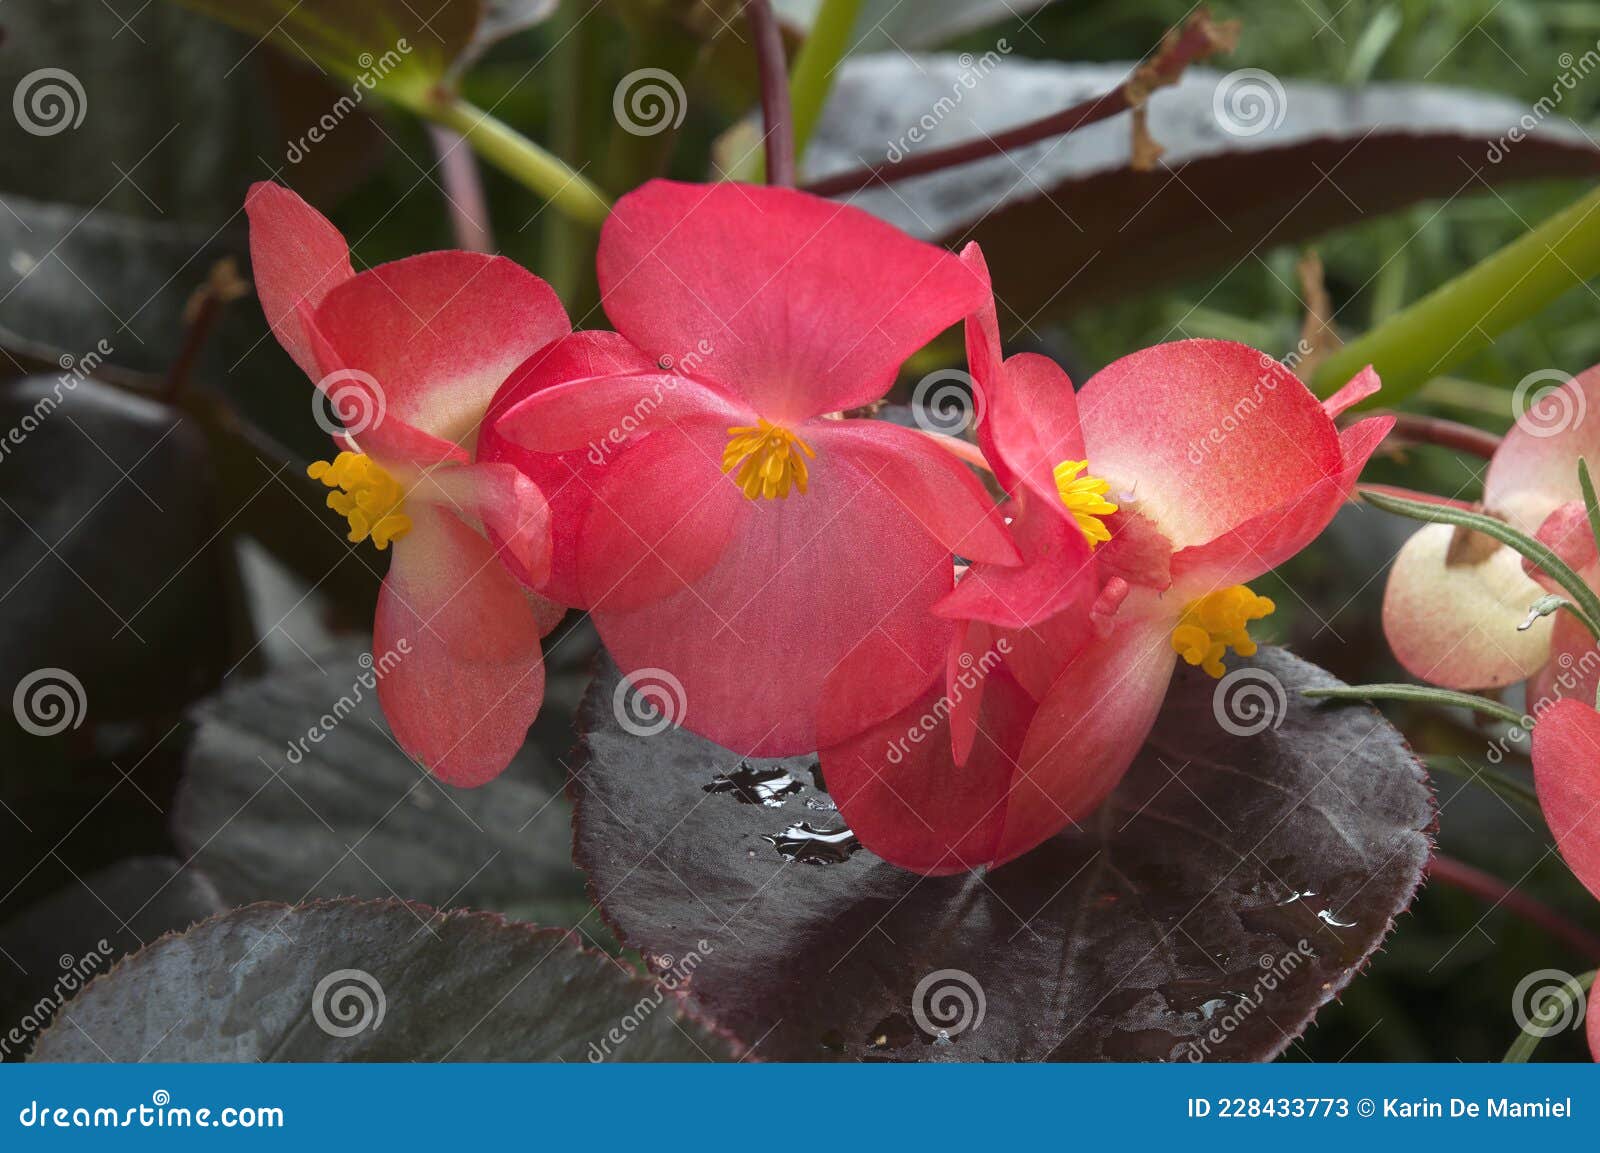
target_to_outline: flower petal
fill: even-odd
[[[724,183],[697,185],[654,180],[619,199],[603,228],[596,265],[606,311],[616,329],[653,357],[671,356],[683,372],[733,391],[762,417],[785,425],[880,398],[906,357],[979,306],[983,284],[952,254],[920,242],[855,208],[787,189]]]
[[[540,648],[540,624],[511,574],[500,563],[488,542],[449,513],[424,504],[411,511],[413,530],[395,545],[393,562],[380,594],[374,629],[374,650],[404,654],[402,659],[378,684],[383,711],[401,747],[447,783],[470,788],[498,776],[519,748],[542,702],[545,677]]]
[[[1484,505],[1526,532],[1536,532],[1543,520],[1560,504],[1581,498],[1577,475],[1578,459],[1585,458],[1600,467],[1600,412],[1591,411],[1600,405],[1600,366],[1594,366],[1567,381],[1550,381],[1530,394],[1528,404],[1493,455],[1484,484]]]
[[[1459,689],[1497,688],[1526,679],[1549,659],[1551,622],[1546,617],[1524,632],[1517,629],[1544,590],[1524,573],[1518,553],[1500,546],[1478,563],[1446,564],[1455,529],[1449,525],[1425,525],[1406,542],[1391,566],[1383,606],[1383,628],[1395,656],[1412,675],[1434,684]]]
[[[1550,638],[1550,659],[1530,678],[1527,688],[1528,712],[1537,716],[1543,706],[1560,699],[1570,699],[1586,704],[1594,704],[1600,684],[1600,648],[1585,626],[1563,610],[1553,616]]]
[[[534,588],[542,587],[549,573],[551,548],[551,510],[538,486],[509,463],[481,463],[469,466],[431,469],[413,483],[407,494],[408,509],[413,501],[432,503],[460,517],[477,521],[484,528],[498,555],[517,577]]]
[[[336,351],[342,367],[366,373],[374,380],[387,412],[432,435],[470,449],[489,402],[510,373],[538,349],[571,331],[569,322],[553,291],[541,280],[506,258],[466,252],[433,252],[382,265],[362,273],[329,293],[315,313],[318,327]]]
[[[354,276],[345,239],[329,221],[291,190],[275,183],[257,182],[249,188],[244,207],[249,220],[253,285],[269,324],[278,341],[307,374],[316,380],[320,374],[304,328],[302,306],[314,310],[332,289]]]
[[[1085,537],[1069,517],[1056,515],[1055,510],[1036,511],[1038,499],[1027,491],[1004,507],[1014,512],[1010,530],[1021,555],[1021,565],[973,564],[951,592],[932,608],[936,614],[952,619],[980,620],[1003,628],[1024,628],[1075,607],[1085,620],[1098,591],[1096,571]]]
[[[1536,789],[1543,814],[1563,857],[1578,879],[1595,896],[1600,899],[1600,716],[1591,705],[1563,699],[1539,716],[1534,727],[1532,755]]]

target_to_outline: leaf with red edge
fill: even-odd
[[[816,758],[748,762],[681,729],[636,736],[618,723],[626,693],[609,663],[593,685],[583,710],[586,758],[569,785],[577,800],[575,852],[619,937],[646,955],[677,955],[702,937],[715,945],[690,986],[694,1001],[766,1059],[1264,1059],[1280,1054],[1365,962],[1417,890],[1434,813],[1422,770],[1401,736],[1370,707],[1317,707],[1299,697],[1301,689],[1334,683],[1329,675],[1283,652],[1264,649],[1246,670],[1270,697],[1276,726],[1245,737],[1221,728],[1229,696],[1196,670],[1181,668],[1149,744],[1111,800],[1090,822],[993,873],[924,879],[853,849],[813,774]],[[976,1018],[976,990],[982,989],[983,1020],[958,1030],[962,991]],[[761,803],[747,803],[753,793],[716,782],[762,776]]]

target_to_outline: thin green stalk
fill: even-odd
[[[1313,390],[1326,398],[1369,362],[1383,379],[1383,391],[1373,402],[1391,407],[1425,383],[1492,343],[1495,336],[1532,316],[1566,292],[1600,273],[1600,191],[1599,187],[1471,269],[1448,282],[1324,360],[1313,373]]]
[[[1468,783],[1481,785],[1510,803],[1522,807],[1529,813],[1542,818],[1542,812],[1534,788],[1510,774],[1488,766],[1468,763],[1462,758],[1451,755],[1427,755],[1424,759],[1430,769],[1453,776]]]
[[[1407,500],[1363,488],[1362,498],[1377,508],[1422,521],[1462,526],[1497,540],[1532,561],[1548,576],[1562,586],[1578,609],[1580,618],[1592,634],[1600,640],[1600,599],[1584,580],[1543,543],[1494,518],[1445,505]]]
[[[1579,482],[1586,510],[1588,522],[1598,550],[1600,550],[1600,505],[1597,501],[1596,493],[1586,461],[1580,457],[1578,464]]]
[[[1581,1012],[1575,1004],[1571,989],[1565,985],[1544,986],[1545,998],[1536,1002],[1537,1010],[1505,1054],[1502,1063],[1526,1063],[1540,1042],[1552,1028],[1564,1021],[1573,1019],[1573,1013],[1581,1021]],[[1594,983],[1597,972],[1591,971],[1573,978],[1582,993],[1586,993]]]
[[[863,0],[824,0],[790,70],[789,86],[796,164],[803,162],[806,145],[819,119],[841,60],[851,46],[851,37]],[[751,183],[765,180],[765,162],[760,150],[755,150],[732,177]]]
[[[449,91],[439,90],[415,106],[415,111],[433,121],[451,128],[467,140],[481,157],[548,201],[550,205],[574,220],[596,227],[605,220],[611,203],[600,190],[565,163],[488,113]]]
[[[1397,700],[1410,701],[1471,709],[1520,728],[1524,717],[1509,707],[1489,699],[1471,694],[1426,686],[1395,683],[1332,687],[1301,690],[1305,697],[1323,699],[1369,701],[1376,700]]]

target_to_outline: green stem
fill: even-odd
[[[1430,769],[1453,776],[1468,783],[1481,785],[1510,803],[1520,806],[1530,814],[1542,818],[1542,811],[1533,788],[1510,774],[1487,766],[1470,764],[1456,755],[1428,755],[1424,759]]]
[[[414,107],[418,113],[461,134],[482,157],[549,202],[555,208],[576,221],[598,227],[608,215],[610,204],[603,192],[556,157],[489,114],[449,91],[437,90]]]
[[[1357,686],[1345,686],[1301,690],[1304,696],[1322,699],[1369,701],[1374,700],[1401,700],[1468,708],[1520,728],[1524,718],[1514,710],[1498,702],[1471,694],[1426,686],[1403,684],[1372,684]]]
[[[790,74],[789,87],[796,163],[802,164],[807,143],[819,119],[841,60],[849,48],[862,0],[823,0],[812,26],[795,58]],[[750,182],[762,182],[765,178],[765,159],[758,150],[750,155],[731,178]]]
[[[1562,586],[1578,609],[1579,615],[1591,633],[1600,639],[1600,599],[1584,580],[1543,543],[1494,518],[1444,505],[1407,500],[1363,488],[1361,495],[1367,502],[1380,509],[1423,521],[1461,526],[1491,537],[1534,562],[1545,574]]]
[[[1532,316],[1562,294],[1600,272],[1600,192],[1598,188],[1471,269],[1448,282],[1324,360],[1313,374],[1312,387],[1319,396],[1327,397],[1368,363],[1373,365],[1385,384],[1376,402],[1391,407],[1431,379],[1491,344],[1495,336]]]
[[[1597,501],[1596,493],[1585,458],[1580,458],[1578,464],[1579,481],[1589,525],[1598,550],[1600,550],[1600,505]]]
[[[1509,1048],[1502,1063],[1526,1063],[1539,1043],[1547,1035],[1543,1031],[1555,1025],[1577,1010],[1573,1004],[1571,990],[1564,986],[1557,986],[1547,991],[1560,999],[1559,1004],[1552,1004],[1548,998],[1541,1003],[1541,1009],[1523,1030]],[[1595,982],[1596,972],[1592,971],[1573,978],[1583,992],[1587,992]]]

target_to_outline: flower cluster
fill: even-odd
[[[1107,367],[1078,389],[1044,356],[1003,354],[990,276],[976,244],[959,255],[922,243],[857,210],[782,188],[652,182],[619,200],[599,239],[598,280],[612,332],[573,332],[549,287],[503,258],[436,252],[353,274],[343,239],[286,189],[258,185],[249,199],[256,276],[273,332],[314,380],[370,381],[373,421],[336,435],[337,456],[312,466],[351,537],[393,551],[375,626],[376,645],[407,639],[414,655],[384,680],[381,702],[402,746],[448,781],[469,785],[492,778],[513,754],[543,695],[540,640],[564,607],[586,610],[621,670],[666,669],[682,683],[686,709],[675,721],[747,757],[818,753],[833,796],[862,842],[888,861],[927,874],[1008,862],[1092,811],[1116,785],[1147,736],[1179,660],[1221,677],[1229,655],[1255,652],[1249,629],[1275,607],[1246,584],[1302,549],[1332,518],[1391,422],[1375,417],[1338,428],[1334,418],[1379,387],[1370,368],[1322,403],[1278,361],[1232,342],[1188,340],[1139,351]],[[869,417],[911,355],[955,324],[965,326],[982,461],[1000,502],[947,439]],[[1231,428],[1198,462],[1185,446],[1221,426]],[[1238,420],[1240,397],[1265,398]]]

